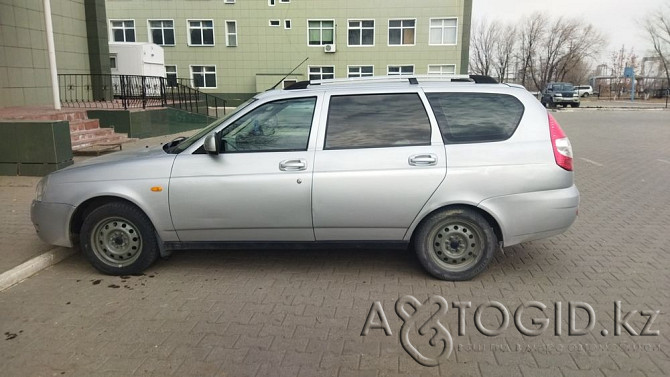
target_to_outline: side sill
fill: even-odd
[[[284,241],[278,242],[258,242],[254,241],[234,242],[209,242],[205,241],[189,242],[173,242],[164,242],[164,249],[168,251],[181,250],[244,250],[259,249],[263,250],[280,249],[296,249],[301,250],[343,248],[356,249],[406,249],[410,243],[406,241],[319,241],[297,242]]]

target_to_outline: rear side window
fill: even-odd
[[[399,94],[384,94],[333,96],[330,101],[324,149],[378,148],[385,147],[425,145],[430,145],[431,133],[430,122],[422,102],[417,93],[403,93]]]
[[[468,143],[501,141],[510,138],[516,130],[524,111],[524,105],[512,95],[485,93],[427,93],[427,97],[434,112],[445,143]]]

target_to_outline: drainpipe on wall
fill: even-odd
[[[61,109],[58,82],[56,59],[53,31],[52,17],[51,12],[50,0],[44,0],[44,8],[47,44],[52,90],[54,109],[59,110]]]

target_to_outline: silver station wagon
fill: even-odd
[[[483,271],[499,248],[566,232],[577,216],[579,193],[574,184],[571,143],[553,118],[530,92],[482,77],[455,76],[451,77],[386,77],[297,83],[292,88],[261,93],[237,108],[235,112],[186,139],[178,139],[161,147],[100,157],[50,174],[40,181],[30,215],[40,237],[47,243],[69,247],[78,243],[90,262],[104,274],[139,273],[173,250],[240,247],[323,245],[346,247],[352,243],[402,245],[412,248],[425,269],[439,279],[466,280]]]

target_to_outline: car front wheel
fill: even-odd
[[[476,276],[486,268],[493,257],[498,242],[497,237],[491,226],[482,215],[473,210],[465,208],[454,208],[437,212],[427,217],[418,229],[415,238],[415,250],[419,260],[425,269],[436,278],[444,280],[468,280]]]
[[[140,273],[154,263],[159,255],[159,251],[155,231],[148,217],[138,208],[128,203],[122,202],[111,202],[94,209],[87,214],[82,225],[80,239],[81,248],[92,265],[101,272],[112,275],[120,275]]]

